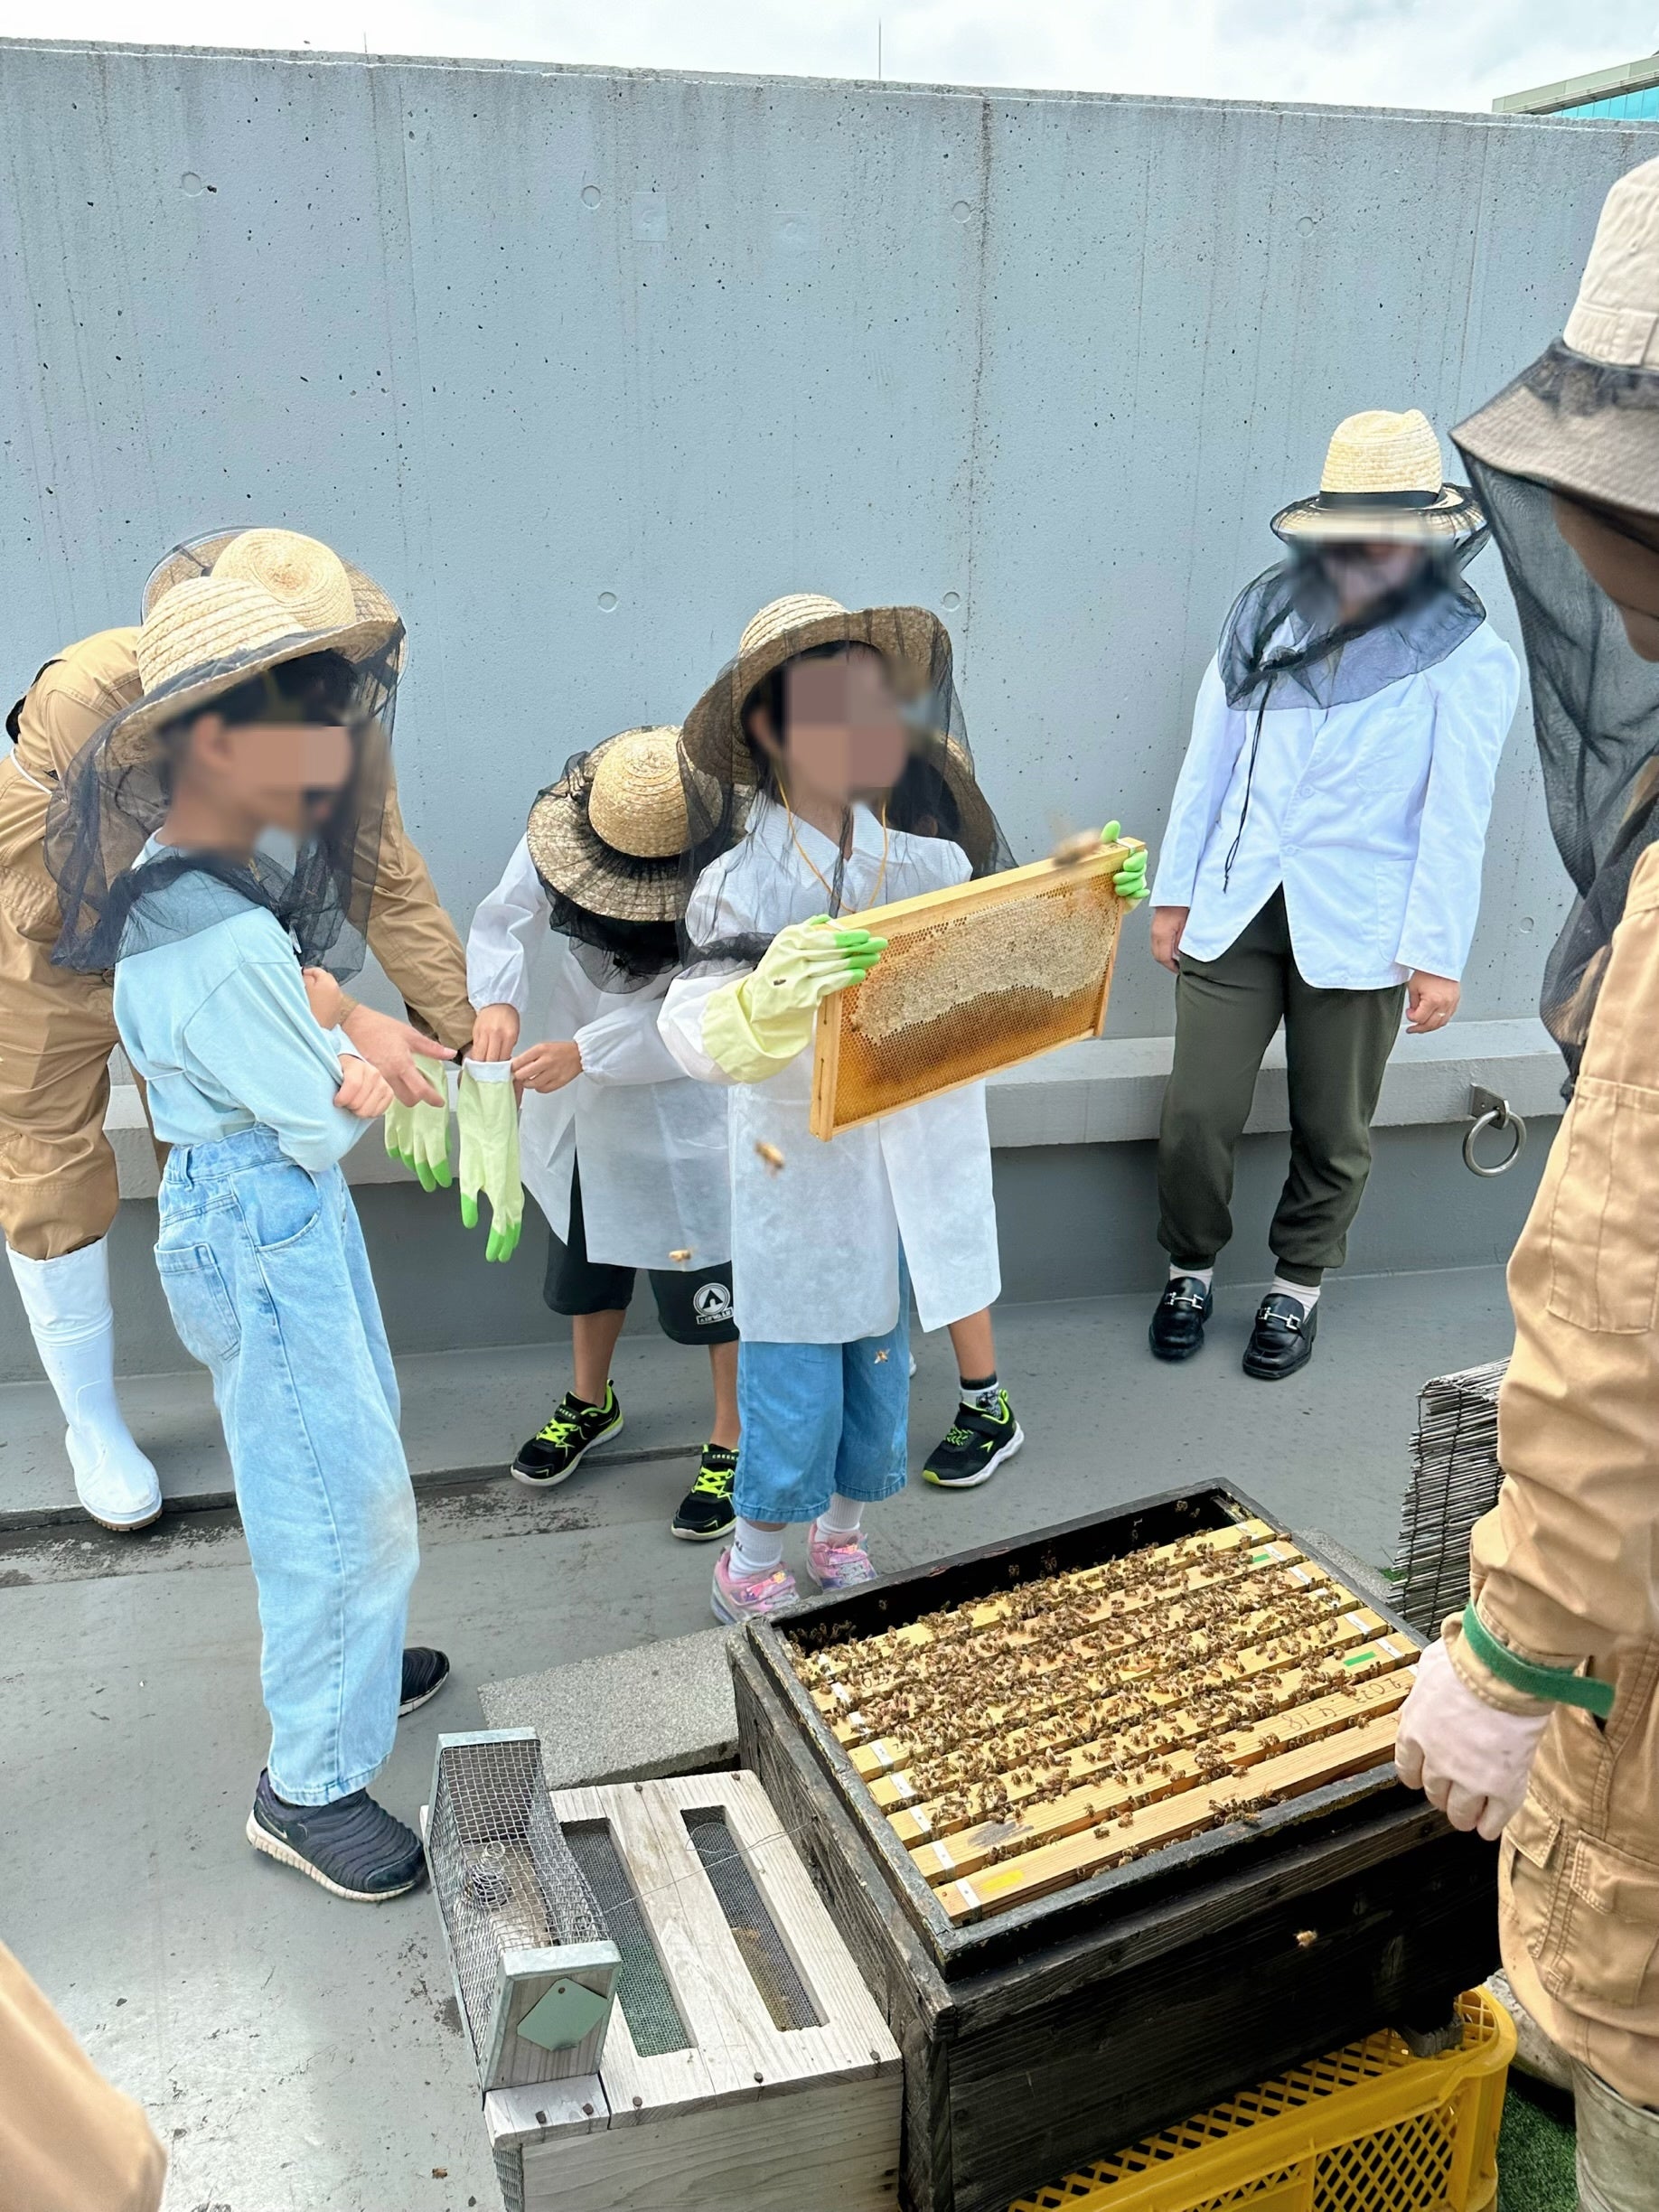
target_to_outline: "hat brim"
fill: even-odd
[[[1320,494],[1289,504],[1272,518],[1271,530],[1287,543],[1380,542],[1431,545],[1456,544],[1486,528],[1485,515],[1467,487],[1447,483],[1432,505],[1408,508],[1382,502],[1373,507],[1345,500],[1340,507],[1325,504]]]
[[[681,917],[686,892],[684,849],[652,858],[624,854],[599,836],[589,820],[586,801],[595,768],[605,747],[599,745],[532,804],[525,839],[538,876],[551,891],[604,919],[632,923],[677,923]],[[705,803],[713,813],[712,797]]]
[[[1465,455],[1506,474],[1530,479],[1570,496],[1649,514],[1659,512],[1659,408],[1610,406],[1582,412],[1552,405],[1529,387],[1524,377],[1516,380],[1451,432],[1453,441]]]
[[[360,665],[401,639],[401,623],[393,616],[340,626],[323,632],[300,633],[193,670],[147,695],[110,721],[103,740],[115,764],[130,765],[149,755],[160,728],[183,716],[203,708],[254,677],[289,661],[322,652],[336,652]]]
[[[901,689],[919,693],[929,689],[942,652],[949,653],[949,633],[933,611],[916,606],[893,606],[825,614],[786,628],[748,654],[739,653],[695,704],[683,725],[682,744],[691,764],[726,786],[755,784],[756,769],[740,721],[743,707],[757,685],[794,656],[833,643],[858,643],[878,651],[895,671]]]

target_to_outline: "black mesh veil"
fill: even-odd
[[[1467,457],[1498,542],[1519,614],[1530,682],[1534,726],[1551,833],[1577,896],[1546,963],[1540,1013],[1566,1059],[1570,1083],[1576,1075],[1616,927],[1622,916],[1634,869],[1659,830],[1659,668],[1639,658],[1629,645],[1617,608],[1590,577],[1556,527],[1550,486]],[[1649,376],[1650,405],[1659,408],[1659,376]]]
[[[256,706],[243,719],[325,720],[345,725],[351,736],[352,767],[344,788],[318,802],[314,828],[297,840],[271,834],[246,860],[212,851],[169,848],[140,858],[169,811],[171,774],[164,717],[165,689],[142,702],[148,724],[136,735],[133,708],[117,717],[85,746],[65,773],[48,811],[45,862],[58,886],[62,923],[52,961],[80,970],[108,971],[119,958],[190,935],[224,918],[234,897],[268,908],[286,931],[303,964],[323,968],[344,982],[363,965],[390,770],[389,726],[402,641],[400,627],[388,642],[363,658],[301,653],[239,684],[236,663],[192,670],[178,688],[200,706],[199,686],[222,677],[221,701]],[[266,694],[257,704],[246,697],[250,683]]]
[[[886,653],[899,694],[909,746],[904,772],[892,789],[855,794],[891,832],[949,840],[963,849],[976,878],[1013,866],[1013,853],[977,782],[954,674],[951,640],[942,626],[936,626],[922,650],[902,662],[896,653]],[[743,727],[743,709],[755,694],[739,659],[728,664],[688,721],[681,753],[690,839],[682,864],[684,882],[681,913],[704,872],[736,849],[761,806],[788,803],[787,784]],[[726,934],[700,942],[682,924],[681,957],[688,967],[757,963],[771,942],[770,935]],[[711,773],[716,756],[706,739],[699,746],[698,716],[717,701],[726,751],[721,773]],[[824,887],[822,910],[833,916],[844,911],[845,831]],[[881,644],[860,634],[859,618],[848,618],[847,642]],[[812,646],[814,652],[838,650],[830,642]]]
[[[643,988],[678,963],[679,926],[687,886],[680,854],[642,858],[607,843],[593,826],[588,813],[595,771],[604,746],[573,755],[558,780],[540,792],[531,811],[527,836],[532,861],[548,904],[550,929],[566,938],[585,974],[603,991],[623,993]]]

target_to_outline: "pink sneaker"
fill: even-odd
[[[795,1602],[799,1594],[794,1576],[783,1566],[757,1575],[740,1577],[732,1572],[732,1553],[729,1548],[722,1551],[714,1571],[711,1601],[715,1617],[726,1624],[736,1624],[748,1618],[765,1617]]]
[[[821,1590],[849,1589],[876,1579],[877,1571],[870,1560],[862,1533],[827,1536],[820,1534],[815,1521],[809,1539],[808,1570]]]

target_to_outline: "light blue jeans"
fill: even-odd
[[[899,1317],[893,1329],[882,1336],[842,1344],[776,1343],[744,1337],[738,1348],[738,1399],[742,1434],[733,1496],[737,1514],[755,1522],[797,1523],[812,1520],[827,1509],[832,1493],[871,1503],[886,1499],[905,1486],[909,1399],[908,1277],[901,1265]]]
[[[273,1732],[267,1765],[272,1788],[294,1804],[325,1804],[367,1785],[390,1753],[397,1722],[408,1599],[418,1561],[416,1509],[398,1429],[398,1392],[358,1219],[339,1167],[315,1176],[286,1159],[270,1130],[259,1127],[220,1140],[173,1149],[163,1177],[156,1261],[175,1328],[187,1350],[211,1370],[258,1587],[263,1639],[262,1690]]]

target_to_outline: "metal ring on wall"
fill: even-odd
[[[1503,1175],[1514,1166],[1525,1148],[1527,1134],[1525,1123],[1520,1115],[1510,1111],[1504,1102],[1501,1102],[1482,1111],[1467,1130],[1463,1139],[1462,1149],[1465,1165],[1477,1176],[1489,1179]],[[1507,1156],[1494,1165],[1482,1165],[1475,1156],[1475,1143],[1479,1135],[1487,1128],[1512,1128],[1514,1132],[1514,1144]]]

